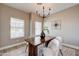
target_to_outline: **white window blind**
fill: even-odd
[[[24,37],[24,20],[18,19],[11,17],[10,22],[10,38],[12,39],[13,38],[17,38]]]

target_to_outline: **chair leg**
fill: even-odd
[[[63,57],[63,55],[62,50],[60,48],[59,50],[60,52]]]
[[[28,45],[27,43],[26,47],[25,52],[27,51]]]
[[[44,54],[41,55],[44,56]]]

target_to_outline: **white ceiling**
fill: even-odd
[[[36,13],[36,10],[40,11],[37,13],[40,13],[41,17],[43,14],[42,6],[45,6],[46,10],[45,8],[45,15],[47,15],[49,11],[48,12],[48,8],[51,8],[51,12],[50,10],[51,14],[52,14],[62,11],[65,9],[69,8],[78,4],[74,3],[43,3],[42,5],[38,5],[35,3],[5,3],[5,5],[7,5],[20,10],[30,13],[31,12]]]

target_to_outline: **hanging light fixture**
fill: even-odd
[[[51,8],[48,8],[48,14],[46,16],[45,13],[46,8],[43,6],[42,6],[43,12],[42,10],[43,14],[42,17],[45,18],[50,15]],[[36,14],[39,16],[41,16],[41,14],[37,12],[39,12],[40,11],[36,10]],[[43,5],[41,4],[43,3],[39,3],[39,4],[36,5]]]

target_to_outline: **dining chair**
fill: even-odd
[[[38,46],[38,56],[42,56],[43,49],[45,46],[45,44],[42,44]]]
[[[58,40],[54,39],[50,41],[48,45],[48,47],[44,47],[43,50],[43,55],[46,56],[58,56],[59,50],[59,44],[60,44]]]
[[[60,43],[59,47],[60,45],[59,50],[59,51],[63,57],[62,48],[62,38],[59,36],[56,37],[56,38]]]

